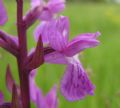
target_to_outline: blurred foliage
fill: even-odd
[[[66,0],[69,2],[79,2],[92,3],[116,3],[120,4],[120,0]]]
[[[66,0],[69,2],[105,2],[107,0]]]
[[[65,0],[68,2],[84,2],[87,3],[85,2],[91,3],[89,2],[100,3],[120,3],[120,0]],[[7,2],[12,2],[16,0],[14,0],[4,0]],[[30,2],[32,0],[24,0],[24,2]]]

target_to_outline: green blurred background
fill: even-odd
[[[70,27],[71,25],[70,32],[70,39],[81,33],[88,32],[93,32],[100,31],[102,35],[99,39],[100,39],[101,43],[98,47],[90,49],[85,50],[80,56],[80,58],[84,66],[88,72],[88,74],[90,74],[92,82],[96,85],[95,95],[93,96],[88,96],[83,100],[81,100],[77,102],[69,102],[65,100],[63,96],[61,96],[60,92],[58,89],[59,95],[58,93],[59,101],[59,107],[62,108],[120,108],[120,53],[120,4],[119,6],[120,0],[68,0],[68,2],[65,10],[62,14],[66,15],[64,16],[69,16],[70,20]],[[36,79],[37,83],[46,94],[52,86],[56,83],[56,84],[60,85],[60,80],[63,75],[65,69],[65,65],[44,64],[39,70],[38,74]],[[1,48],[0,49],[0,90],[2,90],[5,96],[5,100],[8,101],[11,99],[11,95],[9,93],[6,88],[5,81],[5,73],[7,64],[9,63],[12,69],[12,72],[14,77],[17,81],[17,83],[19,83],[17,71],[16,60],[14,57]],[[18,34],[16,32],[15,18],[16,20],[16,3],[12,0],[3,0],[5,1],[5,5],[8,11],[9,17],[9,21],[4,27],[0,27],[0,29],[3,29],[9,33],[14,35]],[[36,45],[36,44],[33,37],[33,31],[38,22],[28,30],[28,47],[29,49]],[[25,5],[25,10],[26,12],[29,8],[29,2],[26,0]]]

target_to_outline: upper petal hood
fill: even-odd
[[[69,29],[69,21],[67,17],[63,17],[62,15],[59,19],[51,21],[50,24],[50,30],[47,32],[49,33],[48,38],[50,46],[54,49],[58,51],[61,51],[65,49],[68,43]]]
[[[44,43],[49,43],[50,46],[54,49],[58,51],[61,51],[65,49],[68,43],[69,29],[69,21],[67,17],[63,17],[63,16],[58,19],[51,20],[50,22],[42,22],[35,30],[34,34],[36,41],[41,34],[42,38],[42,39]]]

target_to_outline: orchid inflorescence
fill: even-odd
[[[0,108],[30,108],[30,99],[35,104],[37,108],[57,108],[58,106],[57,89],[57,85],[54,85],[53,87],[47,95],[43,95],[42,91],[36,84],[35,79],[38,67],[39,67],[45,63],[58,64],[62,64],[66,65],[66,70],[62,79],[61,80],[61,87],[60,85],[61,94],[69,101],[77,101],[83,99],[88,95],[93,95],[95,87],[90,80],[78,57],[78,53],[88,48],[94,47],[100,44],[97,38],[100,34],[99,32],[93,33],[86,33],[76,36],[73,40],[69,41],[69,32],[70,25],[68,17],[57,14],[64,10],[65,6],[65,0],[48,0],[48,2],[41,0],[31,0],[31,9],[27,12],[25,16],[23,16],[23,6],[24,4],[23,0],[16,0],[17,4],[17,27],[18,37],[13,36],[1,30],[0,31],[0,46],[9,52],[16,57],[17,61],[18,68],[20,81],[20,86],[16,84],[16,83],[11,73],[11,69],[9,65],[7,66],[6,75],[6,84],[9,91],[12,95],[12,102],[5,102],[3,94],[0,90]],[[27,50],[27,40],[26,31],[38,20],[40,21],[39,25],[35,29],[33,34],[37,44],[38,45],[29,52]],[[0,24],[2,27],[6,23],[8,18],[7,13],[2,0],[0,0]]]

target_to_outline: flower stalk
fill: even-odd
[[[27,68],[25,67],[25,63],[27,56],[27,41],[26,37],[27,39],[26,34],[26,26],[23,21],[23,0],[17,0],[17,25],[18,37],[19,49],[19,53],[17,58],[18,66],[19,73],[20,83],[21,94],[22,104],[22,108],[30,108],[30,100],[29,85],[29,76],[28,72],[29,73]]]

